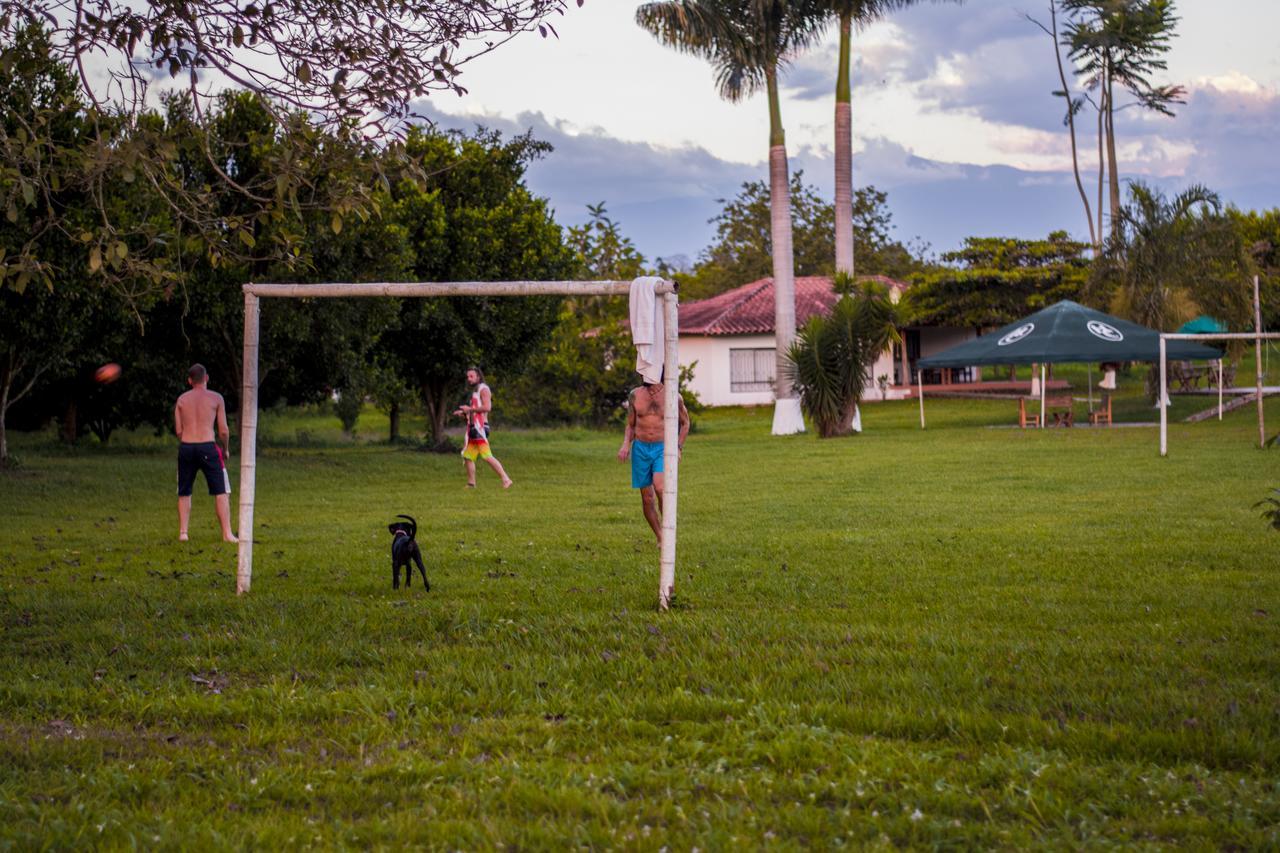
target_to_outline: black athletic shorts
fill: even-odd
[[[214,441],[201,443],[181,443],[179,447],[178,462],[177,491],[178,496],[191,496],[197,470],[203,471],[210,495],[231,494],[230,483],[221,449]]]

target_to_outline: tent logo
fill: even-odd
[[[1008,333],[998,340],[997,345],[1003,347],[1017,342],[1029,336],[1035,329],[1035,323],[1027,323]]]
[[[1124,340],[1124,335],[1117,329],[1113,326],[1107,323],[1095,320],[1088,322],[1087,327],[1088,331],[1097,337],[1105,341],[1112,342],[1120,342]]]

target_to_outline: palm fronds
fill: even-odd
[[[871,366],[890,343],[898,338],[896,310],[883,286],[873,282],[856,282],[841,274],[836,281],[837,292],[843,293],[828,316],[813,316],[798,333],[787,353],[783,368],[799,396],[803,408],[822,438],[850,433],[853,412],[872,379],[869,374]]]

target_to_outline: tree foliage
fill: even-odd
[[[682,295],[690,299],[705,298],[772,274],[772,252],[769,185],[763,181],[745,182],[736,198],[717,200],[724,208],[711,220],[717,227],[713,244],[704,249],[692,273],[681,278]],[[886,193],[870,186],[855,190],[853,225],[859,273],[903,278],[920,267],[907,248],[890,236],[892,228]],[[796,275],[831,275],[834,271],[835,246],[834,239],[835,217],[834,205],[821,197],[813,186],[804,184],[802,170],[791,175],[792,236]]]
[[[1130,185],[1130,202],[1121,211],[1118,232],[1109,240],[1105,254],[1095,265],[1090,287],[1095,302],[1109,302],[1112,312],[1157,330],[1170,331],[1203,312],[1238,328],[1248,323],[1251,312],[1250,262],[1243,237],[1231,218],[1222,214],[1218,195],[1203,187],[1193,186],[1171,198],[1139,181]]]
[[[1280,327],[1280,208],[1263,211],[1244,211],[1229,209],[1227,213],[1244,242],[1259,278],[1262,318],[1264,328],[1273,329]]]
[[[943,255],[942,260],[952,266],[915,276],[902,304],[902,310],[909,324],[969,327],[991,327],[1003,325],[1062,299],[1079,299],[1089,276],[1088,245],[1071,240],[1065,232],[1053,232],[1045,241],[1008,238],[968,238],[961,249]]]
[[[298,244],[291,229],[277,228],[272,241],[257,241],[255,230],[268,222],[300,221],[313,208],[341,218],[377,211],[376,182],[353,167],[377,168],[394,159],[416,101],[435,91],[465,92],[458,79],[466,63],[532,28],[551,35],[547,17],[565,12],[566,0],[398,0],[353,6],[331,0],[184,1],[52,0],[0,0],[0,88],[30,77],[30,66],[51,63],[68,71],[56,88],[39,93],[26,110],[6,105],[6,122],[20,127],[0,137],[0,205],[28,209],[43,227],[83,236],[86,268],[107,283],[146,278],[156,288],[174,277],[164,245],[180,239],[215,264],[226,260],[289,263]],[[268,167],[250,179],[236,173],[241,154],[218,149],[213,139],[224,91],[248,92],[270,114],[272,142]],[[138,181],[163,197],[170,223],[140,229],[118,219],[103,197],[104,187]],[[55,260],[33,239],[11,253],[1,288],[21,277],[55,279]],[[187,106],[190,129],[185,146],[147,118],[155,102],[179,97]],[[55,194],[75,188],[92,211],[92,226],[66,222],[69,209],[55,202]],[[247,210],[229,217],[220,196],[229,192],[242,196]],[[71,139],[58,130],[67,115],[83,119],[83,132]],[[309,181],[319,164],[330,180]]]
[[[401,181],[393,189],[397,216],[418,252],[411,273],[419,281],[469,281],[563,279],[571,276],[575,260],[544,200],[533,196],[522,181],[527,164],[551,149],[527,134],[504,141],[498,133],[481,129],[475,134],[410,132],[405,152],[428,177],[427,182]],[[402,300],[396,331],[382,336],[379,358],[418,392],[428,416],[429,438],[440,443],[448,414],[464,391],[464,370],[474,363],[490,374],[504,369],[512,377],[547,338],[555,324],[560,306],[559,298],[448,297]],[[496,394],[495,413],[501,417],[501,393]]]
[[[1185,87],[1153,81],[1153,75],[1167,70],[1166,56],[1178,21],[1173,0],[1058,0],[1067,18],[1061,38],[1087,94],[1076,100],[1064,89],[1060,94],[1068,100],[1068,122],[1074,126],[1074,115],[1088,102],[1092,103],[1098,115],[1099,184],[1097,240],[1101,241],[1103,208],[1102,188],[1104,172],[1109,195],[1112,237],[1118,229],[1122,203],[1115,117],[1118,112],[1135,106],[1172,117],[1174,105],[1184,103]],[[1130,104],[1117,104],[1116,83],[1136,99]]]

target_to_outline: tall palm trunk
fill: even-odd
[[[850,69],[852,22],[852,12],[843,12],[840,17],[839,65],[837,75],[835,106],[835,270],[853,275],[855,271],[855,260],[852,217],[853,198],[852,177],[852,134]]]
[[[1111,224],[1111,235],[1118,238],[1121,225],[1120,213],[1122,205],[1115,137],[1113,87],[1110,62],[1108,62],[1103,83],[1105,90],[1105,116],[1107,155],[1109,178]]]
[[[796,330],[794,268],[789,190],[789,172],[777,83],[777,64],[765,70],[770,116],[770,138],[769,161],[772,258],[775,293],[775,310],[776,398],[772,432],[776,435],[793,434],[805,430],[798,400],[785,367],[786,354],[795,338]]]
[[[850,66],[852,33],[852,11],[841,11],[839,20],[840,36],[835,105],[835,268],[837,273],[855,274],[855,251],[853,231],[852,131]],[[860,430],[860,412],[856,401],[851,401],[841,426],[842,434]]]

